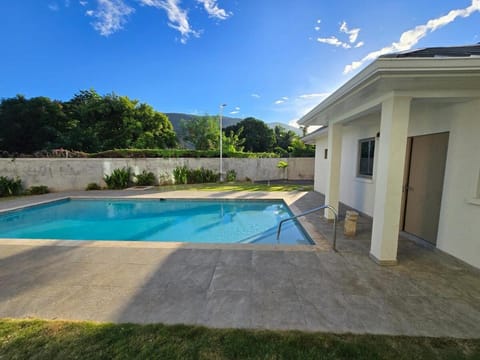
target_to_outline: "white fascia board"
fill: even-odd
[[[380,58],[373,62],[334,92],[327,98],[299,120],[298,123],[302,125],[327,125],[326,122],[319,121],[315,122],[315,118],[319,117],[323,112],[340,100],[345,98],[370,85],[383,77],[390,76],[394,76],[400,79],[415,76],[444,77],[464,73],[474,73],[480,77],[480,58],[476,57],[463,57],[461,58]],[[393,87],[386,91],[395,91]]]
[[[318,129],[313,132],[308,134],[301,138],[302,140],[303,141],[308,144],[314,144],[317,138],[324,137],[328,135],[328,128],[329,127],[325,126]]]

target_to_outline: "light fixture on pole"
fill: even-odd
[[[223,133],[222,118],[223,108],[228,105],[226,104],[222,104],[221,106],[220,104],[219,121],[220,133],[219,137],[220,137],[219,142],[220,158],[220,182],[223,182],[223,169],[222,158],[223,152],[222,143]]]

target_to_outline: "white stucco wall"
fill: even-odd
[[[324,155],[325,151],[328,147],[328,139],[327,134],[323,134],[322,136],[316,139],[315,144],[315,165],[314,186],[314,190],[323,194],[325,194],[327,184],[328,162]]]
[[[451,126],[445,176],[437,244],[438,248],[459,258],[480,269],[480,196],[478,187],[480,179],[480,100],[467,103],[452,105],[446,114],[451,120]]]
[[[373,216],[373,212],[375,193],[376,163],[374,160],[374,173],[372,179],[366,179],[357,176],[358,141],[362,139],[375,137],[380,130],[380,113],[376,112],[359,118],[343,127],[341,178],[340,187],[340,201],[368,215]],[[434,104],[420,101],[412,103],[408,133],[408,137],[450,131],[451,126],[451,120],[452,104]],[[375,158],[378,158],[378,141],[376,141]],[[322,164],[317,161],[315,166],[320,168]],[[325,186],[324,184],[321,192],[324,192]]]
[[[0,176],[17,177],[22,179],[25,187],[36,185],[45,185],[55,191],[72,190],[84,190],[87,184],[92,182],[102,184],[103,175],[111,173],[114,169],[129,166],[136,174],[144,170],[153,172],[160,181],[173,179],[173,170],[177,167],[185,165],[194,169],[202,167],[217,171],[219,167],[219,159],[177,158],[163,159],[159,158],[127,159],[83,159],[75,158],[71,159],[57,158],[20,158],[16,159],[4,158],[0,160]],[[280,160],[288,161],[288,180],[312,180],[314,175],[314,158],[287,158],[239,159],[227,158],[222,161],[225,173],[231,169],[236,171],[238,180],[243,180],[247,178],[254,181],[284,179],[284,173],[282,169],[278,169],[277,165]]]
[[[340,193],[340,201],[368,215],[373,216],[375,189],[376,164],[374,160],[374,169],[372,179],[367,179],[357,176],[358,143],[360,139],[375,138],[379,130],[380,120],[380,113],[375,113],[363,117],[343,127],[342,151],[341,170]],[[374,159],[377,158],[378,148],[378,140],[376,142]]]
[[[408,136],[417,136],[449,131],[449,141],[437,243],[438,248],[475,266],[480,268],[480,119],[480,100],[456,103],[423,101],[412,102]],[[342,155],[340,191],[340,201],[369,215],[373,215],[373,206],[375,194],[375,185],[376,165],[372,180],[361,179],[356,176],[358,140],[375,136],[379,130],[380,114],[376,113],[355,120],[343,127]],[[315,180],[315,190],[325,194],[325,179],[326,163],[323,159],[323,152],[327,139],[323,137],[317,140]],[[375,158],[378,158],[378,146],[376,146]]]

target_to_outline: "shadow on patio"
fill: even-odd
[[[438,251],[420,247],[407,240],[401,242],[398,266],[381,268],[368,258],[368,222],[359,229],[360,239],[339,239],[339,251],[309,251],[268,247],[224,248],[195,248],[186,244],[175,247],[149,247],[148,243],[114,247],[99,243],[93,246],[37,246],[1,245],[0,270],[0,317],[30,317],[145,323],[182,323],[221,327],[288,329],[317,331],[463,337],[478,337],[480,333],[480,271]],[[293,204],[301,211],[321,205],[323,200],[316,193],[307,193]],[[321,230],[322,222],[317,213],[308,220]],[[324,230],[327,237],[332,225]]]

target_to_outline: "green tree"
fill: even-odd
[[[88,90],[83,90],[78,93],[69,101],[65,105],[67,115],[74,125],[68,136],[68,143],[67,148],[89,152],[97,152],[101,147],[102,140],[99,136],[97,127],[98,118],[97,110],[102,105],[102,96],[98,94],[95,90],[92,89]]]
[[[292,156],[297,157],[314,157],[315,155],[315,146],[306,144],[299,138],[297,136],[297,138],[293,140],[291,145],[289,148],[289,152]]]
[[[275,139],[273,131],[263,121],[250,117],[249,117],[232,126],[227,127],[224,131],[228,132],[232,131],[240,136],[239,137],[245,140],[244,147],[246,151],[253,152],[267,152],[273,150],[275,143]],[[240,133],[239,134],[240,129],[244,130]]]
[[[196,150],[213,150],[218,149],[219,137],[220,132],[218,122],[216,118],[211,116],[205,115],[207,116],[199,116],[194,119],[189,121],[183,120],[182,125],[185,140],[190,142],[194,145]]]
[[[295,132],[294,132],[290,130],[287,131],[286,129],[282,127],[277,125],[274,129],[275,141],[275,145],[280,148],[286,151],[288,151],[289,146],[291,146],[293,140],[298,138],[298,137]]]
[[[149,105],[141,103],[137,100],[132,100],[125,96],[119,96],[113,93],[102,97],[93,90],[81,91],[67,104],[68,114],[73,120],[76,126],[70,134],[70,148],[91,152],[95,152],[119,148],[170,148],[176,146],[177,140],[172,124],[164,114],[157,112]]]
[[[2,129],[0,137],[0,149],[10,152],[28,153],[32,153],[39,150],[50,149],[63,146],[64,142],[64,135],[72,124],[68,122],[63,109],[62,103],[58,101],[53,101],[46,97],[38,97],[27,99],[22,95],[18,95],[14,98],[2,99],[0,103],[0,129]]]
[[[242,129],[241,127],[237,134],[233,131],[230,131],[229,135],[227,136],[225,132],[222,132],[223,137],[222,138],[222,150],[225,152],[229,152],[233,153],[238,152],[243,152],[244,147],[243,144],[245,143],[245,139],[240,137],[243,131],[243,127]]]
[[[140,104],[136,109],[135,114],[135,118],[140,120],[142,124],[142,133],[139,134],[134,142],[134,148],[174,148],[178,144],[176,135],[172,124],[165,114],[155,111],[150,105],[144,104]]]

